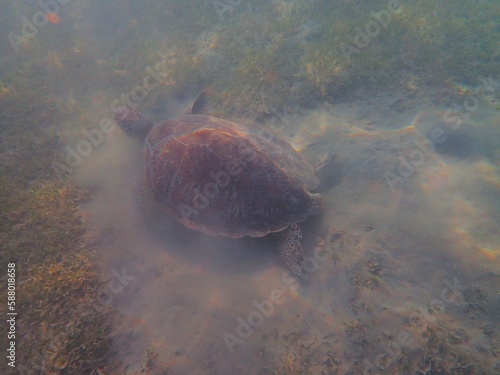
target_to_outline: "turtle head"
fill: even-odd
[[[143,117],[141,113],[135,110],[129,106],[123,106],[115,109],[114,114],[114,118],[120,127],[127,135],[141,139],[145,139],[146,136],[150,130],[154,125],[150,120]]]

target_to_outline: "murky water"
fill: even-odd
[[[486,197],[484,191],[495,191],[499,182],[492,173],[497,168],[479,152],[469,158],[451,158],[444,142],[436,143],[425,135],[435,133],[464,143],[477,142],[463,137],[475,127],[481,127],[483,134],[495,134],[495,112],[487,99],[482,103],[480,123],[473,121],[454,130],[442,120],[443,108],[415,102],[410,111],[395,112],[387,106],[395,98],[381,97],[302,115],[290,120],[290,129],[297,125],[297,131],[291,140],[297,147],[308,145],[305,153],[320,153],[329,147],[335,150],[335,171],[322,178],[332,183],[326,194],[325,213],[303,225],[306,260],[304,278],[293,278],[282,264],[271,242],[258,239],[252,241],[215,238],[192,232],[173,222],[155,222],[140,205],[134,182],[141,169],[137,162],[139,150],[118,132],[98,154],[95,161],[81,168],[82,179],[103,175],[101,188],[87,209],[93,213],[98,252],[102,254],[105,273],[123,272],[130,277],[123,291],[112,295],[112,303],[120,313],[116,318],[116,346],[120,365],[132,374],[144,365],[145,353],[154,353],[154,368],[182,373],[262,373],[277,367],[288,373],[336,371],[373,367],[377,370],[396,367],[405,356],[429,351],[428,335],[435,330],[446,338],[460,334],[467,338],[450,345],[450,350],[464,350],[488,366],[494,366],[495,358],[490,350],[493,339],[484,333],[484,327],[495,324],[495,314],[483,314],[481,302],[471,303],[471,299],[496,298],[498,243],[495,222],[494,196]]]
[[[110,373],[137,374],[415,374],[493,374],[500,371],[499,320],[500,194],[498,44],[485,41],[484,56],[469,56],[463,64],[478,70],[467,75],[461,67],[460,45],[449,42],[449,36],[468,27],[475,34],[483,31],[468,15],[453,20],[444,18],[444,4],[427,13],[419,6],[393,1],[354,5],[341,2],[281,1],[195,1],[188,5],[175,1],[127,2],[110,5],[76,1],[49,9],[47,21],[22,43],[10,40],[3,47],[19,50],[2,58],[5,69],[0,101],[8,97],[9,91],[30,88],[30,84],[8,80],[17,61],[35,60],[35,76],[46,76],[47,85],[40,95],[49,96],[63,115],[47,127],[56,132],[60,143],[54,177],[90,188],[91,198],[80,206],[88,215],[85,239],[97,255],[104,289],[93,308],[108,311],[112,339],[107,367]],[[112,119],[114,106],[129,103],[157,122],[180,114],[203,88],[208,92],[208,114],[239,120],[273,130],[311,161],[320,154],[333,153],[333,159],[319,174],[325,210],[301,224],[306,259],[303,276],[292,276],[281,261],[272,238],[214,238],[188,229],[141,199],[143,180],[142,144],[122,133]],[[9,1],[9,14],[29,20],[37,7]],[[500,12],[491,2],[476,2],[471,11]],[[485,13],[478,13],[494,39],[499,34]],[[445,47],[448,40],[448,50],[433,57],[430,52]],[[21,36],[23,25],[9,23]]]

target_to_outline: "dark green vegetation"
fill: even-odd
[[[324,102],[345,101],[353,95],[392,88],[402,88],[421,95],[429,85],[439,87],[455,84],[477,85],[479,77],[498,76],[500,63],[498,19],[500,12],[498,5],[490,1],[440,1],[402,2],[397,14],[392,14],[390,20],[363,43],[356,38],[376,21],[371,12],[378,13],[387,9],[389,1],[296,1],[276,0],[245,3],[223,13],[223,22],[218,16],[211,2],[152,2],[151,7],[144,6],[135,10],[136,23],[153,31],[148,40],[134,38],[140,26],[130,26],[123,34],[123,49],[134,50],[134,59],[124,59],[119,62],[120,69],[133,71],[148,64],[158,64],[169,79],[168,88],[179,92],[194,91],[207,84],[213,85],[217,112],[238,115],[250,115],[261,108],[263,100],[280,108],[293,106],[310,107]],[[121,17],[114,11],[113,18]]]
[[[92,103],[107,98],[100,108],[107,111],[113,98],[127,93],[144,78],[147,66],[157,67],[163,79],[159,88],[149,93],[143,106],[152,109],[163,106],[166,96],[193,97],[203,86],[212,85],[213,115],[251,117],[273,105],[281,111],[291,108],[315,107],[325,102],[347,101],[353,96],[396,88],[422,95],[428,86],[477,85],[479,77],[499,77],[500,9],[497,1],[443,0],[403,1],[401,10],[362,48],[356,46],[355,37],[374,19],[369,12],[387,9],[388,1],[265,0],[243,1],[219,18],[212,1],[192,0],[100,1],[92,0],[83,3],[71,2],[60,9],[60,23],[45,25],[15,53],[6,37],[0,41],[0,231],[2,265],[12,260],[17,262],[18,330],[18,361],[33,369],[42,368],[49,374],[87,374],[105,366],[109,337],[104,313],[88,309],[98,294],[99,277],[91,249],[84,239],[86,221],[78,206],[90,197],[86,190],[56,176],[51,164],[56,160],[63,162],[61,134],[78,134],[80,128],[95,128],[100,116],[111,116],[110,112],[95,114],[90,111]],[[443,332],[437,327],[429,327],[425,334],[428,349],[422,349],[417,367],[424,373],[452,370],[456,373],[472,373],[471,358],[454,358],[457,368],[451,369],[441,362],[450,355],[451,345],[463,340],[461,334]],[[20,17],[29,16],[40,10],[37,2],[8,1],[0,8],[1,35],[21,30]],[[284,373],[305,373],[310,363],[307,348],[292,342],[288,353],[282,357]],[[354,279],[358,288],[372,290],[381,285],[378,264],[366,263],[366,270]],[[482,311],[484,303],[476,292],[467,302],[468,309]],[[323,357],[325,366],[335,369],[339,362],[340,352]],[[410,360],[401,356],[400,370],[405,372]],[[356,47],[356,51],[347,54],[342,46]],[[7,306],[2,293],[0,306]],[[97,92],[109,94],[95,98]]]

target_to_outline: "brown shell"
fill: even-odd
[[[254,129],[232,122],[204,115],[187,115],[182,117],[165,121],[154,126],[147,136],[144,149],[146,186],[150,189],[155,200],[171,215],[189,228],[202,231],[207,234],[234,237],[250,236],[257,237],[282,230],[292,223],[301,222],[321,208],[321,194],[311,194],[307,191],[318,186],[318,181],[311,168],[291,145],[263,129]]]

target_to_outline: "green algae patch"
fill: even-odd
[[[0,185],[3,193],[1,204],[3,214],[1,220],[1,235],[3,243],[8,244],[7,248],[2,250],[1,259],[16,264],[17,274],[17,353],[19,366],[30,373],[40,371],[50,374],[88,374],[102,366],[109,349],[108,329],[104,313],[91,308],[97,299],[100,288],[99,276],[93,255],[81,239],[84,231],[82,214],[75,205],[87,194],[74,186],[62,186],[58,183],[46,183],[42,186],[24,192],[3,180]],[[2,305],[6,306],[6,301],[1,301]]]
[[[54,126],[64,115],[51,97],[36,89],[38,81],[35,76],[28,77],[25,81],[19,75],[3,86],[0,102],[0,128],[1,134],[0,161],[0,258],[6,269],[8,263],[14,263],[16,271],[16,371],[28,374],[90,374],[105,367],[104,363],[109,351],[109,331],[105,312],[91,308],[97,299],[101,284],[94,256],[84,239],[86,216],[79,206],[89,198],[89,192],[68,182],[58,180],[51,166],[60,145]],[[7,271],[0,278],[1,290],[7,290]],[[1,293],[0,300],[1,309],[7,306],[7,293]],[[0,335],[7,338],[6,325],[1,325]],[[1,349],[5,350],[6,340],[2,340]]]
[[[45,183],[41,186],[25,191],[2,178],[0,185],[3,198],[0,204],[2,208],[1,227],[2,242],[8,244],[1,252],[2,263],[12,262],[16,264],[17,274],[16,302],[17,320],[17,346],[18,364],[29,373],[42,370],[49,374],[65,373],[70,374],[88,374],[102,365],[108,351],[109,338],[105,314],[90,308],[98,297],[100,282],[93,254],[82,241],[84,230],[82,216],[76,205],[87,193],[74,186],[62,186],[58,183]],[[6,301],[1,300],[2,305],[6,306]],[[2,285],[7,283],[3,278]]]

